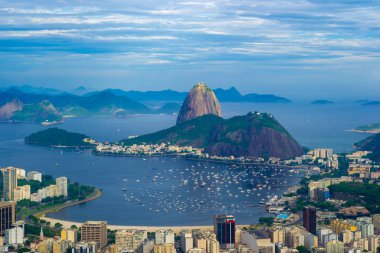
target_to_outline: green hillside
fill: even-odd
[[[46,122],[59,122],[63,120],[63,117],[49,101],[45,100],[35,104],[26,104],[21,111],[18,111],[14,112],[10,119],[16,121],[27,121],[39,123]]]
[[[270,156],[282,158],[289,158],[301,155],[303,151],[301,147],[278,121],[272,115],[264,113],[252,112],[246,115],[225,119],[212,114],[205,115],[189,120],[167,129],[153,133],[122,141],[125,145],[140,144],[144,143],[149,144],[169,143],[181,146],[187,145],[199,148],[204,148],[206,152],[212,155],[227,156],[266,157]]]
[[[54,128],[48,128],[48,129],[32,134],[25,138],[25,143],[28,144],[38,145],[45,146],[54,146],[77,147],[92,147],[95,146],[82,140],[89,137],[83,134],[76,133],[72,133],[62,129]]]
[[[369,155],[369,158],[376,161],[380,162],[380,134],[374,134],[363,140],[359,142],[354,144],[355,147],[360,150],[368,151],[372,151],[373,153]]]

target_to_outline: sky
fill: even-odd
[[[150,0],[104,1],[86,0],[28,1],[0,1],[0,87],[25,84],[69,90],[79,86],[86,86],[94,89],[115,88],[142,90],[172,89],[185,91],[201,80],[213,88],[235,86],[242,92],[270,93],[290,97],[380,99],[380,1],[374,0],[209,0],[199,1],[195,0],[175,1]]]

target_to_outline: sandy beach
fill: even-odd
[[[179,233],[184,230],[191,230],[195,229],[204,230],[213,230],[213,226],[212,225],[206,226],[139,226],[117,225],[112,225],[108,224],[106,228],[113,230],[119,230],[126,229],[126,230],[130,229],[145,230],[148,232],[154,232],[158,230],[171,230],[175,233]],[[41,219],[50,222],[51,226],[54,226],[54,224],[59,223],[63,225],[63,227],[70,227],[73,225],[80,227],[84,223],[71,221],[57,219],[46,217],[41,217]],[[248,227],[250,225],[237,225],[237,229],[238,228]]]

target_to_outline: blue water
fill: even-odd
[[[281,176],[283,172],[270,170],[265,168],[231,168],[227,166],[207,163],[202,163],[170,158],[150,158],[145,160],[138,158],[96,157],[87,152],[79,152],[65,151],[61,154],[60,150],[53,150],[49,148],[24,145],[22,140],[26,136],[43,128],[31,123],[0,123],[0,166],[15,166],[31,170],[38,170],[54,176],[67,176],[70,180],[99,187],[105,192],[101,199],[78,206],[71,207],[53,215],[53,217],[77,221],[94,220],[106,220],[111,224],[150,225],[168,225],[211,224],[211,218],[214,213],[235,213],[239,223],[253,223],[266,214],[256,204],[269,195],[280,194],[290,185],[298,181],[296,177],[282,176],[282,180],[268,182],[274,186],[269,190],[263,190],[247,193],[247,189],[253,189],[255,184],[264,182],[262,175],[253,173],[262,173],[270,179],[274,173]],[[359,105],[346,103],[326,106],[313,106],[306,104],[242,104],[230,103],[221,105],[225,118],[255,110],[272,113],[302,145],[310,147],[330,147],[340,152],[350,151],[353,143],[366,137],[367,135],[344,131],[367,123],[380,122],[380,107],[363,107]],[[100,141],[116,141],[132,135],[138,135],[162,129],[173,125],[176,119],[176,115],[137,115],[123,118],[101,117],[67,119],[65,123],[59,127],[76,132],[84,133]],[[195,180],[204,181],[207,186],[194,188]],[[183,184],[184,180],[188,180],[187,185]]]

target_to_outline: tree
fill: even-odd
[[[58,229],[61,229],[63,225],[60,223],[55,223],[54,227]]]
[[[259,223],[262,225],[270,226],[269,227],[273,225],[274,221],[274,217],[261,217],[259,219]]]
[[[302,245],[300,247],[299,245],[296,249],[300,252],[298,253],[309,253],[309,252],[306,248],[306,247]]]

